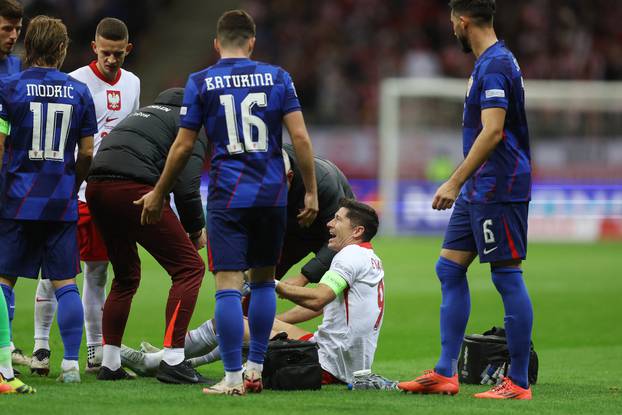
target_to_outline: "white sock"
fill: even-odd
[[[13,341],[10,341],[10,352],[12,353],[16,348]]]
[[[246,368],[246,370],[254,370],[260,374],[262,373],[263,369],[263,364],[261,364],[251,361],[247,361]]]
[[[159,352],[153,353],[145,353],[144,356],[144,361],[146,368],[151,369],[159,368],[158,367],[164,356],[165,350],[160,350]]]
[[[35,339],[35,343],[34,347],[33,352],[35,352],[40,349],[43,349],[50,350],[49,341],[49,339]]]
[[[202,356],[197,357],[188,359],[193,367],[198,367],[203,365],[212,363],[221,359],[221,356],[219,347],[217,347],[207,354]]]
[[[225,371],[225,379],[227,386],[236,386],[242,383],[242,378],[243,370],[238,370],[240,371],[228,372],[230,371]]]
[[[82,300],[84,311],[85,327],[87,346],[102,345],[102,327],[103,307],[105,302],[108,261],[84,261],[84,280]]]
[[[186,335],[185,340],[185,346],[184,348],[186,356],[191,357],[195,357],[204,355],[213,350],[218,344],[218,338],[215,332],[212,320],[208,320],[198,327],[197,329],[189,331]]]
[[[50,330],[52,325],[57,307],[57,300],[55,294],[55,290],[50,280],[46,280],[40,279],[38,283],[35,297],[34,326],[34,332],[35,346],[33,352],[41,348],[50,350],[49,341]]]
[[[121,366],[120,347],[111,345],[103,345],[103,354],[102,365],[113,371],[118,370]]]
[[[185,357],[183,348],[165,348],[164,351],[163,359],[168,365],[173,366],[177,365],[183,362]]]
[[[67,371],[71,369],[75,369],[79,370],[79,365],[77,360],[69,360],[63,359],[61,365],[62,372],[63,371]]]
[[[97,364],[101,364],[103,352],[102,350],[103,346],[101,344],[97,345],[88,345],[87,348],[87,359],[92,363]]]
[[[4,361],[0,362],[0,374],[3,378],[8,379],[12,379],[14,376],[14,372],[12,367],[10,346],[7,346],[0,348],[0,356],[3,356]]]

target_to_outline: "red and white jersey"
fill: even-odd
[[[339,251],[332,261],[330,270],[335,272],[347,281],[349,287],[329,304],[325,306],[323,320],[313,337],[319,347],[319,360],[322,368],[347,384],[352,381],[354,371],[371,369],[384,313],[384,273],[381,261],[374,252],[370,243],[364,243],[359,245],[349,245]]]
[[[93,98],[98,126],[98,132],[94,137],[94,157],[97,152],[103,138],[124,118],[139,108],[140,86],[140,79],[131,72],[120,69],[115,80],[107,81],[97,66],[95,60],[89,64],[73,71],[69,75],[86,84]],[[87,182],[83,182],[78,193],[79,200],[85,201],[84,194]]]

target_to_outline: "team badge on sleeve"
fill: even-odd
[[[121,110],[121,92],[116,90],[108,90],[107,93],[107,106],[108,110],[117,111]]]
[[[485,91],[485,95],[486,99],[493,98],[505,98],[505,91],[502,89],[490,89]]]

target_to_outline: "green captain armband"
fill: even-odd
[[[335,294],[337,296],[346,289],[348,285],[347,281],[336,272],[331,270],[329,270],[324,274],[319,283],[324,284],[331,288]]]
[[[0,118],[0,133],[5,135],[9,135],[10,131],[10,125],[8,121],[4,119]]]

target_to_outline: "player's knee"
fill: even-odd
[[[467,268],[461,265],[443,257],[439,257],[435,267],[436,273],[438,278],[441,282],[445,282],[449,280],[454,280],[460,278],[466,278],[466,272]]]
[[[196,255],[194,260],[188,265],[188,269],[187,273],[193,278],[197,278],[201,279],[204,277],[206,269],[205,264],[201,257],[198,255]]]
[[[198,277],[199,275],[201,279],[205,275],[206,269],[206,267],[204,261],[203,262],[202,258],[198,257],[198,260],[196,266]]]
[[[172,280],[175,281],[185,280],[190,281],[196,281],[200,283],[204,277],[206,269],[203,260],[197,256],[196,260],[190,261],[186,263],[174,273],[171,276]]]
[[[84,273],[85,279],[92,285],[105,286],[107,279],[107,275],[108,261],[98,261],[96,262],[85,262],[85,266]]]
[[[522,291],[524,286],[521,269],[517,267],[495,267],[491,267],[492,273],[492,280],[498,292],[503,295],[510,294]]]
[[[117,277],[113,280],[112,289],[116,291],[122,291],[135,293],[138,288],[140,284],[140,274],[136,275],[132,275],[123,277]]]
[[[17,278],[16,277],[0,276],[0,284],[8,287],[12,288],[15,286]]]

